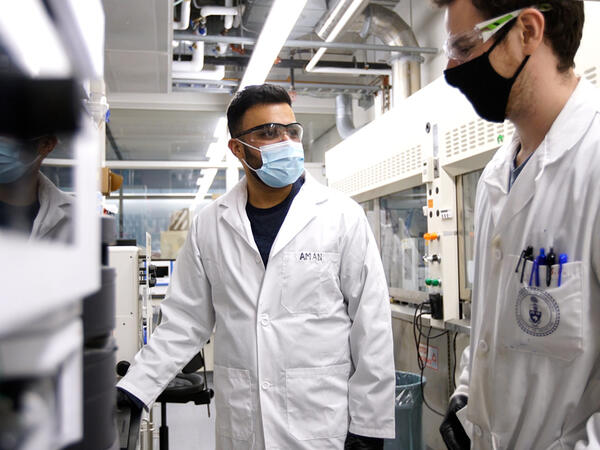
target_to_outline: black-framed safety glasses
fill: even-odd
[[[275,142],[283,140],[286,135],[293,141],[302,142],[303,128],[301,124],[297,122],[294,122],[289,124],[271,123],[262,124],[244,131],[232,138],[236,139],[242,137],[246,137],[248,140],[266,142]]]

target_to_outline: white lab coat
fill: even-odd
[[[73,197],[57,188],[47,177],[41,173],[39,174],[38,197],[40,208],[34,221],[30,238],[33,239],[49,239],[65,243],[72,242],[73,236]]]
[[[215,326],[214,349],[214,376],[217,449],[342,449],[347,432],[376,437],[394,437],[394,369],[389,298],[379,254],[364,212],[355,202],[319,184],[307,173],[306,181],[294,200],[272,247],[266,271],[255,243],[246,211],[247,189],[245,178],[228,193],[201,211],[194,219],[187,240],[179,254],[167,299],[162,304],[163,320],[148,344],[137,355],[126,377],[118,385],[132,393],[148,405],[152,403],[171,379],[200,350]]]
[[[600,448],[600,100],[599,90],[585,80],[580,80],[577,88],[508,193],[509,171],[519,141],[517,137],[498,151],[481,176],[478,187],[475,214],[475,267],[470,344],[462,358],[463,369],[457,393],[468,394],[467,419],[473,424],[472,447],[476,449],[516,449],[531,450]],[[527,263],[523,285],[515,271],[521,250],[533,245],[536,257],[541,247],[568,254],[569,261],[563,268],[561,287],[557,287],[558,265],[553,267],[552,285],[546,287],[545,267],[541,267],[539,292],[528,287],[532,263]]]

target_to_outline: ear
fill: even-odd
[[[43,158],[47,157],[50,152],[54,149],[58,142],[57,137],[49,135],[43,137],[39,139],[37,147],[38,154]]]
[[[230,139],[228,142],[228,146],[232,153],[240,160],[245,158],[244,151],[244,146],[238,141],[234,139]]]
[[[520,35],[520,39],[524,55],[530,55],[534,53],[537,48],[541,45],[544,39],[545,21],[543,13],[534,8],[527,8],[519,15]]]

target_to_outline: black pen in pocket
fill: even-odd
[[[552,246],[549,253],[546,257],[546,264],[547,268],[546,275],[546,283],[547,287],[549,287],[551,283],[552,275],[552,266],[557,263],[556,262],[556,256],[554,252]]]
[[[523,283],[524,275],[526,266],[526,262],[529,260],[533,261],[533,247],[529,246],[522,252],[516,271],[517,272],[522,259],[523,264],[521,272],[520,282]]]

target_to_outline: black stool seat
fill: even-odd
[[[168,385],[158,397],[156,401],[160,403],[161,409],[161,425],[159,430],[160,436],[160,450],[168,450],[167,403],[174,403],[182,404],[192,402],[197,405],[205,404],[209,408],[210,402],[214,395],[214,390],[207,388],[205,377],[196,372],[205,365],[201,350]],[[126,438],[125,445],[121,444],[121,448],[135,448],[137,441],[137,433],[139,433],[140,419],[140,411],[138,411],[137,418],[131,418],[131,425],[129,422],[130,416],[130,412],[126,411],[123,418],[123,429],[121,435]],[[117,364],[117,373],[121,376],[125,376],[130,364],[126,361],[122,361]],[[210,409],[208,409],[208,414],[210,418]],[[135,439],[128,439],[131,435]],[[206,376],[206,368],[204,368],[204,373]]]
[[[173,379],[156,400],[161,403],[182,403],[193,402],[197,405],[204,404],[209,404],[214,394],[213,389],[206,389],[205,379],[201,374],[193,373],[180,373]]]

